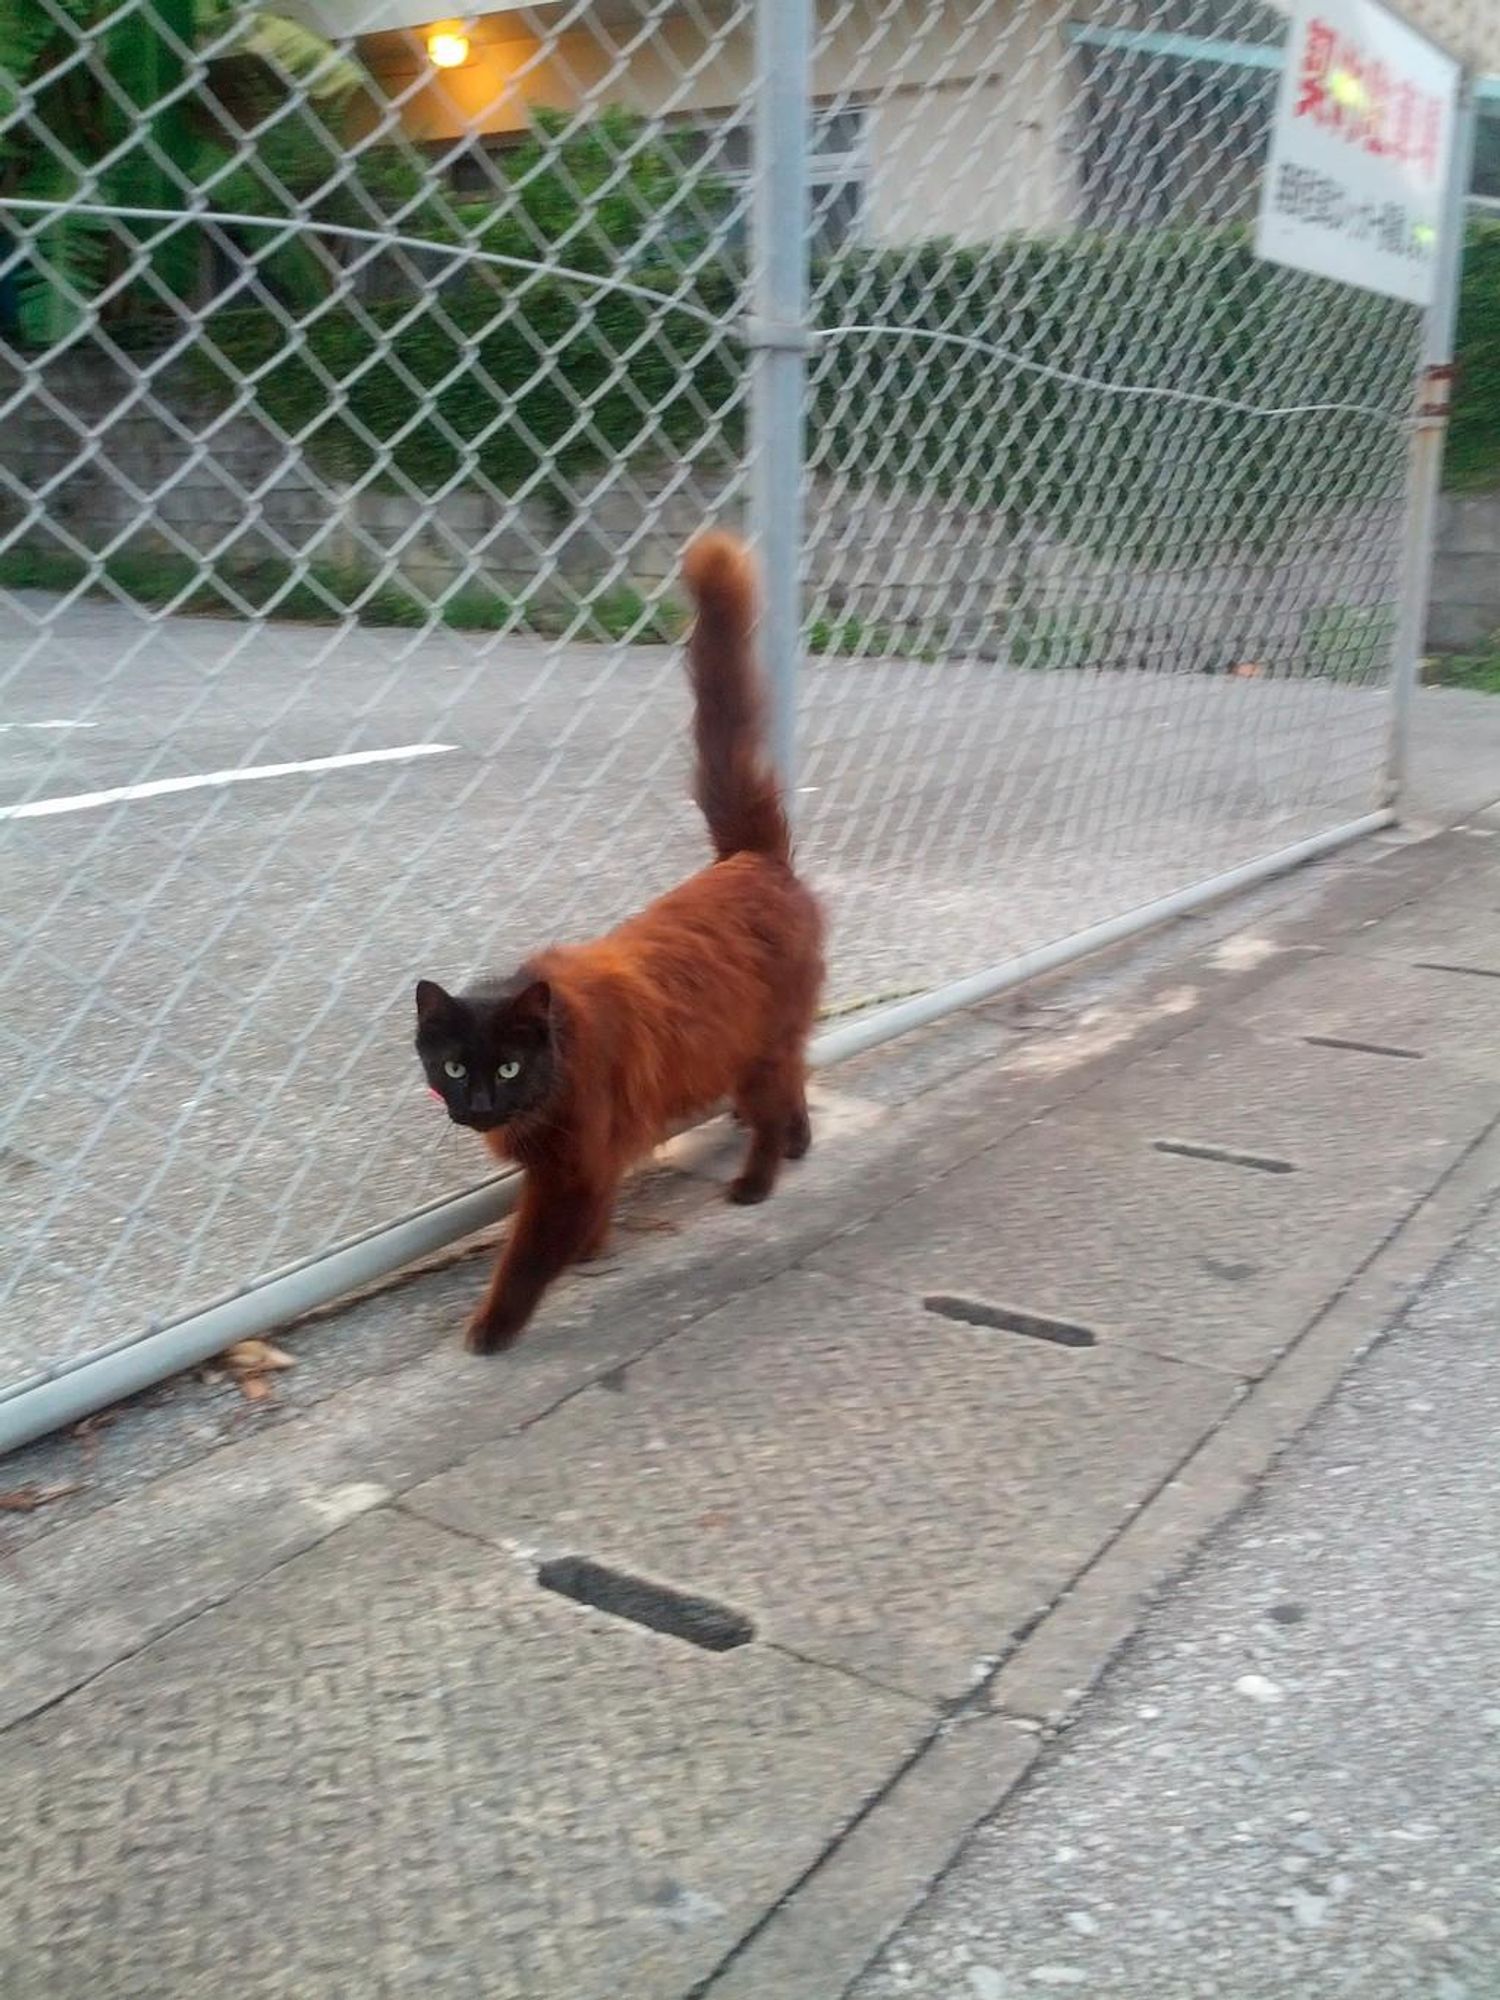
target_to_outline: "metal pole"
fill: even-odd
[[[747,332],[751,352],[750,525],[762,566],[761,658],[770,684],[772,751],[789,802],[795,787],[797,695],[801,646],[801,543],[809,198],[809,119],[811,107],[812,0],[758,0],[756,15],[752,316]]]
[[[328,1305],[498,1221],[514,1206],[521,1175],[509,1172],[456,1196],[435,1202],[391,1225],[377,1228],[244,1286],[238,1292],[176,1320],[122,1341],[48,1377],[21,1384],[0,1397],[0,1455],[218,1355],[239,1340],[266,1333]]]
[[[1384,796],[1386,804],[1397,808],[1409,781],[1413,705],[1425,645],[1442,459],[1449,412],[1454,340],[1463,257],[1466,200],[1472,170],[1476,117],[1474,77],[1466,69],[1461,75],[1443,205],[1432,299],[1425,312],[1408,465],[1398,616],[1394,644],[1392,717]]]

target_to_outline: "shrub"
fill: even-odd
[[[700,448],[716,435],[710,412],[725,411],[725,448],[741,447],[739,357],[690,313],[656,308],[632,296],[545,277],[519,288],[474,281],[413,314],[411,301],[325,310],[308,325],[300,343],[290,346],[278,317],[259,311],[221,313],[208,324],[213,353],[201,349],[193,363],[201,378],[228,392],[236,380],[252,382],[253,407],[300,442],[316,466],[333,480],[367,476],[431,494],[470,479],[503,493],[539,489],[561,494],[591,467],[618,457],[649,459]],[[717,287],[721,308],[731,303],[728,279]],[[715,295],[706,280],[698,287],[697,304]]]
[[[1335,604],[1314,608],[1305,614],[1302,627],[1302,670],[1309,676],[1366,684],[1382,681],[1392,668],[1396,618],[1390,606],[1355,606]]]
[[[1452,489],[1469,489],[1500,486],[1500,223],[1487,221],[1471,225],[1467,241],[1456,336],[1458,375],[1453,417],[1445,452],[1444,483]]]
[[[1496,631],[1482,650],[1473,654],[1433,656],[1425,664],[1424,679],[1430,684],[1500,695],[1500,631]]]
[[[0,589],[70,591],[82,586],[91,593],[112,595],[153,608],[219,616],[263,615],[275,619],[331,624],[352,612],[365,624],[417,627],[432,615],[426,601],[398,577],[377,577],[376,571],[317,561],[299,571],[285,561],[220,562],[209,572],[190,556],[155,550],[123,551],[94,562],[65,551],[22,542],[0,553]],[[446,600],[437,613],[438,622],[460,629],[497,629],[515,621],[512,607],[500,593],[474,591]]]
[[[1001,506],[1039,532],[1143,561],[1171,547],[1175,561],[1206,561],[1216,549],[1287,546],[1328,512],[1396,489],[1406,443],[1398,428],[1340,409],[1287,419],[1254,414],[1246,405],[1371,404],[1396,414],[1405,408],[1412,357],[1411,317],[1366,294],[1260,265],[1241,229],[1016,239],[973,251],[935,242],[900,252],[850,252],[817,274],[815,320],[827,333],[811,365],[808,463],[882,488],[966,495],[977,506]],[[746,354],[737,339],[703,322],[733,318],[742,280],[721,264],[688,277],[680,266],[634,268],[634,279],[676,299],[659,304],[554,275],[473,274],[414,311],[412,301],[324,309],[290,348],[277,316],[252,310],[218,313],[208,327],[219,360],[196,362],[220,386],[249,381],[255,405],[334,479],[368,478],[433,494],[472,480],[502,494],[549,491],[565,504],[592,467],[743,450]],[[1104,391],[1078,379],[1189,391],[1213,401]],[[1489,417],[1469,409],[1457,456],[1473,458]],[[1488,247],[1475,280],[1494,283]]]
[[[936,242],[902,254],[859,252],[831,267],[820,286],[819,317],[830,327],[892,322],[906,331],[839,336],[820,354],[815,373],[812,460],[879,483],[965,493],[978,504],[1003,505],[1042,533],[1144,560],[1169,545],[1180,562],[1219,548],[1282,542],[1304,532],[1318,511],[1392,489],[1405,444],[1396,428],[1343,412],[1279,419],[1228,406],[1359,402],[1404,411],[1411,358],[1411,319],[1365,293],[1272,270],[1255,259],[1246,232],[1238,229],[1145,231],[1129,236],[1020,237],[974,251]],[[1093,381],[1182,390],[1223,402],[1196,403],[1158,394],[1122,395],[1087,385]]]
[[[518,604],[501,590],[480,581],[423,592],[398,575],[383,575],[372,566],[315,561],[300,568],[277,558],[219,562],[208,572],[191,556],[155,549],[127,550],[93,561],[68,551],[24,540],[0,552],[0,589],[69,592],[76,588],[182,614],[242,616],[248,612],[272,619],[327,624],[352,614],[366,625],[413,627],[432,622],[455,632],[517,631],[587,642],[671,643],[682,637],[689,621],[685,608],[668,596],[648,599],[627,585],[597,586],[563,602]]]

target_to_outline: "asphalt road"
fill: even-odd
[[[408,1049],[408,993],[417,973],[453,980],[613,919],[702,859],[702,831],[686,798],[686,702],[676,658],[666,649],[564,648],[508,639],[139,618],[102,602],[57,609],[32,597],[0,638],[0,807],[84,798],[70,811],[0,819],[6,930],[0,1173],[19,1242],[0,1301],[0,1392],[471,1180],[474,1155],[434,1119]],[[1373,802],[1388,712],[1383,694],[1340,685],[1195,677],[1012,672],[991,663],[821,660],[808,666],[798,807],[806,867],[828,900],[833,926],[832,1004],[851,1008],[978,969],[1356,815]],[[1418,704],[1435,812],[1476,804],[1499,765],[1500,704],[1444,694]],[[223,772],[372,754],[397,757],[222,783]],[[100,799],[92,795],[190,780],[188,788]]]

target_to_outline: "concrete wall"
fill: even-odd
[[[335,480],[251,414],[226,416],[182,380],[160,379],[149,398],[133,397],[126,378],[99,356],[77,355],[48,364],[45,392],[24,397],[7,418],[6,464],[20,486],[47,497],[31,516],[42,528],[30,538],[38,548],[68,549],[68,541],[45,533],[48,523],[88,549],[197,556],[226,574],[260,560],[315,560],[368,572],[391,563],[422,591],[434,593],[477,564],[481,576],[512,593],[535,582],[541,569],[557,569],[561,588],[598,582],[619,564],[644,583],[671,573],[676,558],[670,539],[713,509],[728,478],[723,470],[685,478],[680,468],[664,468],[635,483],[640,499],[620,488],[581,510],[538,497],[513,506],[483,491],[456,491],[434,508],[405,495]],[[0,533],[29,517],[9,488],[0,491]],[[0,396],[14,389],[15,372],[0,366]],[[653,503],[661,524],[648,524]]]
[[[45,390],[21,397],[7,419],[6,464],[19,486],[46,499],[28,509],[11,488],[0,488],[0,536],[21,525],[38,549],[192,555],[224,575],[262,560],[330,562],[365,573],[391,568],[431,597],[459,578],[474,575],[514,595],[553,575],[538,601],[568,596],[617,579],[647,591],[675,577],[682,547],[707,520],[740,521],[739,466],[723,460],[690,466],[665,461],[577,480],[578,503],[540,497],[514,502],[478,489],[452,493],[438,503],[335,479],[252,415],[225,415],[181,378],[163,377],[146,398],[113,365],[98,356],[75,355],[48,365]],[[944,559],[962,539],[958,509],[940,504],[903,506],[823,480],[814,482],[807,570],[810,586],[837,606],[879,606],[883,618],[925,617],[946,593]],[[974,577],[1004,578],[1008,544],[989,529],[987,552],[970,557]],[[17,387],[16,372],[0,365],[0,398]]]
[[[646,593],[674,577],[683,545],[706,520],[740,518],[735,465],[656,463],[617,476],[602,470],[572,504],[536,499],[513,505],[482,491],[457,492],[437,504],[333,481],[251,415],[224,416],[181,382],[160,381],[150,399],[132,399],[129,383],[98,357],[73,356],[48,367],[45,390],[22,397],[7,420],[6,467],[25,490],[47,497],[29,510],[9,492],[0,497],[0,535],[24,523],[37,547],[66,547],[45,532],[52,523],[86,548],[194,554],[223,576],[256,559],[310,560],[399,573],[430,599],[462,577],[556,600],[624,580]],[[1373,615],[1391,599],[1397,504],[1375,523],[1331,514],[1278,563],[1220,555],[1213,565],[1137,573],[1062,545],[1014,535],[1002,517],[955,498],[911,499],[823,476],[810,482],[805,574],[814,613],[905,649],[1007,651],[1023,626],[1044,631],[1046,663],[1214,672],[1251,662],[1268,671],[1319,670],[1318,620],[1327,609]],[[1445,502],[1431,641],[1437,648],[1471,648],[1500,628],[1500,495]],[[0,370],[0,398],[17,385]]]
[[[1494,644],[1500,634],[1500,492],[1444,497],[1439,510],[1437,551],[1433,575],[1427,644],[1434,652],[1467,652]]]

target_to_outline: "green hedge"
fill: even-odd
[[[312,320],[300,345],[289,349],[280,320],[261,311],[220,313],[207,323],[211,348],[195,356],[195,369],[221,386],[253,378],[253,407],[303,443],[314,463],[335,478],[356,478],[382,460],[422,494],[446,490],[456,478],[479,478],[500,492],[515,492],[551,466],[564,482],[618,454],[646,458],[691,448],[704,434],[703,410],[729,410],[727,443],[741,443],[739,355],[689,311],[657,310],[634,296],[547,279],[533,282],[515,296],[478,283],[443,294],[415,315],[411,300],[359,309],[331,307]],[[707,310],[729,308],[733,289],[726,278],[719,300],[703,285],[694,302]]]
[[[1500,222],[1472,224],[1466,248],[1456,339],[1458,374],[1454,411],[1445,454],[1445,485],[1460,490],[1500,487]]]
[[[1093,547],[1140,556],[1291,543],[1321,509],[1395,491],[1404,444],[1398,429],[1340,411],[1285,420],[1171,397],[1104,393],[1067,376],[1178,389],[1240,405],[1371,404],[1396,415],[1407,407],[1411,317],[1382,299],[1259,264],[1243,230],[1014,239],[982,251],[933,242],[905,252],[854,252],[817,273],[815,319],[831,336],[814,350],[809,462],[892,490],[961,493],[980,505],[1007,505],[1034,527]],[[557,490],[605,461],[743,448],[745,351],[688,310],[548,277],[517,285],[493,276],[438,294],[428,306],[327,307],[291,350],[276,317],[256,310],[212,315],[207,333],[225,364],[195,363],[222,383],[252,380],[254,403],[334,477],[358,477],[377,465],[423,493],[476,477],[501,492]],[[1478,229],[1465,272],[1463,387],[1449,461],[1451,478],[1472,484],[1500,475],[1500,228]],[[695,280],[689,304],[717,318],[733,314],[740,280],[722,269]],[[1038,369],[957,343],[989,342]],[[836,334],[871,322],[904,331]]]
[[[1343,413],[1282,420],[1164,395],[1125,395],[1087,385],[1094,382],[1179,390],[1237,406],[1359,402],[1395,412],[1405,408],[1409,351],[1400,313],[1378,298],[1273,271],[1256,260],[1241,229],[1016,239],[980,252],[935,243],[906,256],[858,254],[829,269],[822,286],[818,317],[828,326],[885,322],[991,343],[1018,361],[912,336],[861,336],[835,341],[818,367],[812,458],[886,483],[962,492],[979,504],[1008,504],[1036,530],[1111,552],[1143,557],[1289,540],[1318,508],[1389,489],[1402,446],[1393,428]]]

